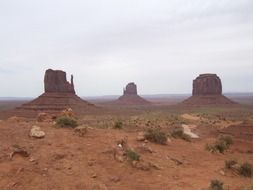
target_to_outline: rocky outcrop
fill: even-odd
[[[220,78],[215,74],[200,74],[193,82],[193,90],[192,94],[193,96],[198,95],[222,95],[222,84]]]
[[[125,87],[123,91],[123,95],[119,97],[117,101],[116,102],[117,104],[130,105],[145,105],[150,104],[150,102],[141,97],[137,94],[137,87],[135,83],[131,82],[132,83],[128,83],[126,87]]]
[[[69,109],[73,110],[76,114],[87,113],[92,109],[96,107],[95,106],[86,101],[83,100],[75,94],[74,84],[72,75],[70,84],[66,79],[66,74],[64,71],[48,69],[45,73],[44,80],[44,86],[45,92],[37,98],[27,103],[22,105],[15,110],[15,115],[20,115],[26,117],[36,117],[40,112],[47,113],[59,113],[63,110]]]
[[[68,82],[66,78],[66,72],[58,70],[47,69],[44,78],[44,85],[45,93],[51,93],[53,92],[58,93],[56,92],[63,93],[71,93],[75,94],[73,79],[73,75],[71,75],[71,83]]]
[[[130,84],[129,82],[123,91],[123,94],[126,95],[137,95],[137,87],[135,83],[131,82]]]
[[[182,103],[186,105],[221,105],[234,104],[236,103],[232,101],[223,95],[222,94],[222,84],[220,78],[215,74],[201,74],[194,80],[193,81],[193,85],[192,96],[189,98],[183,101]]]

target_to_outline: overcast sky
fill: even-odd
[[[192,87],[192,80],[202,73],[217,73],[222,80],[224,92],[253,92],[253,0],[78,0],[0,0],[0,96],[15,96],[34,97],[40,95],[43,91],[43,79],[45,70],[49,68],[65,70],[69,77],[73,73],[76,92],[81,96],[104,95],[121,95],[123,87],[129,82],[133,81],[137,84],[139,94],[186,93],[191,93]]]

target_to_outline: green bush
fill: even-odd
[[[61,117],[56,120],[56,124],[61,127],[67,127],[74,128],[78,126],[77,121],[76,119],[69,117],[64,117],[66,116],[62,117]]]
[[[166,144],[167,142],[167,136],[165,132],[163,132],[159,129],[148,129],[145,133],[145,139],[146,139],[152,142],[159,144]]]
[[[171,136],[175,138],[179,138],[185,140],[186,141],[190,141],[190,136],[184,133],[183,129],[181,128],[174,128],[171,133]]]
[[[224,183],[222,181],[216,180],[211,180],[210,187],[211,190],[224,190],[224,186],[223,188]]]
[[[138,153],[131,149],[128,149],[126,152],[127,159],[130,161],[139,161],[140,159],[140,155]]]
[[[232,143],[233,145],[233,140],[231,136],[227,135],[223,135],[225,136],[220,136],[215,142],[215,143],[211,145],[207,144],[206,147],[207,150],[211,152],[216,152],[223,153],[229,148]]]
[[[118,129],[122,129],[123,127],[123,122],[121,121],[116,121],[114,124],[113,128]]]
[[[233,140],[232,136],[228,135],[223,135],[219,137],[218,141],[223,142],[225,144],[227,145],[225,146],[229,146],[228,147],[233,144]]]
[[[246,162],[244,163],[240,166],[239,171],[240,175],[246,177],[252,177],[253,173],[253,166],[249,163]]]
[[[236,163],[238,162],[232,159],[230,160],[226,160],[225,163],[225,168],[227,169],[231,169],[234,165],[238,164]]]

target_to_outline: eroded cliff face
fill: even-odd
[[[117,104],[130,105],[144,105],[151,104],[151,103],[138,95],[137,90],[137,85],[133,82],[131,82],[127,84],[123,91],[123,95],[116,101]]]
[[[185,105],[189,105],[194,106],[194,105],[198,106],[203,105],[220,105],[237,104],[223,95],[222,94],[222,83],[219,77],[215,74],[201,74],[194,80],[193,81],[193,85],[192,96],[182,102]]]
[[[128,83],[124,90],[123,94],[126,95],[137,95],[137,87],[135,83],[131,82],[132,83]]]
[[[220,78],[215,74],[200,74],[193,82],[193,89],[192,94],[193,96],[200,95],[222,95],[222,84]]]
[[[75,92],[73,80],[73,75],[71,75],[71,83],[68,82],[66,78],[66,72],[59,70],[55,70],[49,69],[47,70],[46,70],[44,78],[44,87],[45,93],[71,93],[75,94]]]
[[[82,99],[75,94],[75,92],[73,80],[73,76],[71,76],[71,82],[68,82],[66,78],[66,72],[59,70],[55,70],[49,69],[45,71],[44,80],[44,86],[45,92],[37,98],[29,102],[18,107],[14,111],[16,115],[20,115],[26,117],[34,117],[37,113],[44,112],[52,113],[59,112],[66,109],[71,108],[77,114],[81,113],[85,113],[91,111],[95,106],[88,102]]]

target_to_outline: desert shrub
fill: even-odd
[[[241,176],[248,177],[252,177],[253,173],[253,166],[249,163],[246,162],[242,164],[239,169],[239,173]]]
[[[114,124],[113,128],[118,129],[122,129],[123,127],[123,122],[121,121],[116,121]]]
[[[130,161],[139,161],[140,159],[140,155],[138,153],[131,149],[128,149],[126,152],[127,159]]]
[[[224,142],[226,145],[226,146],[230,147],[229,146],[233,144],[233,138],[229,135],[223,135],[219,137],[218,141]]]
[[[227,169],[231,169],[236,163],[237,165],[237,161],[236,161],[232,159],[228,160],[226,160],[225,163],[225,168]]]
[[[224,183],[222,181],[216,180],[211,180],[210,185],[210,190],[224,190],[224,186],[223,188]]]
[[[171,133],[171,136],[175,138],[179,138],[185,140],[186,141],[190,141],[190,136],[184,133],[183,129],[181,128],[174,128]]]
[[[77,125],[77,120],[73,118],[69,117],[62,116],[64,117],[61,117],[56,120],[56,124],[61,127],[66,127],[75,128],[78,124]]]
[[[233,140],[231,136],[227,135],[223,135],[225,136],[220,136],[215,142],[215,143],[211,145],[207,144],[206,147],[207,150],[211,152],[216,152],[223,153],[229,148],[232,143],[233,145]]]
[[[167,137],[166,133],[162,131],[159,129],[148,129],[145,133],[145,139],[146,139],[152,142],[159,144],[166,144],[167,142]]]

